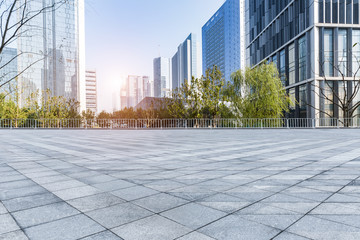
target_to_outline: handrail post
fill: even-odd
[[[312,128],[315,129],[316,127],[316,120],[314,117],[312,120]]]
[[[163,128],[162,125],[162,118],[160,121],[161,130]]]
[[[289,120],[287,117],[286,122],[287,128],[290,129]]]
[[[137,131],[138,127],[137,120],[135,120],[135,128]]]
[[[263,129],[263,119],[261,119],[261,129]]]

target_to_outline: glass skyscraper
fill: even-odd
[[[197,39],[195,34],[191,33],[182,44],[179,45],[178,50],[172,59],[172,90],[181,87],[185,80],[190,83],[193,75],[196,78],[200,77],[201,73],[199,72],[200,68],[201,62],[199,58],[199,52]]]
[[[211,68],[215,65],[217,65],[223,73],[226,80],[230,79],[232,73],[244,67],[244,63],[241,62],[245,59],[245,45],[243,41],[244,31],[244,4],[243,0],[227,0],[202,28],[202,39],[203,75],[207,69]]]
[[[311,118],[342,117],[342,113],[333,101],[334,95],[330,88],[339,89],[343,83],[341,74],[343,73],[347,91],[352,91],[355,72],[359,68],[360,52],[360,39],[359,10],[359,0],[285,0],[281,1],[271,0],[246,0],[246,19],[247,65],[255,66],[264,60],[273,61],[277,66],[283,83],[291,98],[298,103],[290,106],[291,110],[290,117],[303,118]],[[323,91],[327,97],[319,97],[323,93],[318,92]],[[334,94],[341,96],[342,90]],[[359,100],[359,94],[354,100]],[[325,84],[324,78],[328,79]]]
[[[21,101],[24,106],[26,99],[32,92],[39,90],[40,92],[49,89],[54,96],[64,96],[67,98],[72,98],[80,102],[80,110],[86,110],[85,69],[85,52],[84,23],[84,0],[71,0],[57,6],[52,10],[48,10],[44,11],[29,22],[23,29],[24,32],[18,40],[17,47],[18,53],[21,53],[18,58],[18,71],[27,70],[19,76],[19,81],[21,92]],[[34,0],[28,2],[28,12],[32,11],[36,12],[45,7],[52,6],[54,0]]]
[[[171,87],[172,83],[171,76],[172,78],[171,69],[171,61],[169,58],[159,57],[160,58],[155,58],[153,62],[154,70],[154,97],[170,97],[171,93],[172,85]]]
[[[16,90],[16,77],[18,74],[17,61],[12,59],[16,59],[17,54],[17,50],[14,48],[5,47],[2,52],[1,54],[0,61],[0,84],[5,84],[0,90],[1,90],[0,93],[10,94],[7,96],[9,96],[13,95]],[[10,80],[10,84],[6,84],[5,83],[9,82]]]

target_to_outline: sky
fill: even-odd
[[[97,70],[98,85],[98,110],[112,111],[112,94],[115,90],[119,91],[121,79],[129,75],[146,75],[153,78],[153,59],[160,56],[165,57],[172,57],[176,52],[178,47],[191,32],[197,34],[198,41],[201,41],[201,28],[226,0],[85,0],[86,68]]]

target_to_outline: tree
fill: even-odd
[[[203,113],[209,118],[214,120],[219,117],[221,117],[220,113],[222,108],[224,107],[225,101],[224,89],[225,84],[225,80],[222,73],[218,67],[216,65],[211,69],[206,70],[205,76],[202,77],[200,81],[200,86],[199,90],[201,93],[201,101],[203,108]],[[213,123],[215,124],[215,120]]]
[[[226,92],[227,98],[231,105],[231,108],[238,118],[280,118],[284,116],[284,113],[288,111],[290,100],[282,83],[276,66],[272,63],[263,63],[254,68],[246,68],[244,72],[240,70],[232,74],[231,82],[227,85]]]
[[[4,49],[13,45],[22,37],[31,37],[31,29],[38,29],[42,26],[38,26],[33,21],[44,13],[54,11],[62,5],[66,3],[69,0],[61,0],[53,1],[48,4],[39,4],[39,0],[0,0],[0,9],[2,13],[0,16],[0,56],[2,56]],[[26,54],[30,54],[40,56],[30,63],[22,69],[20,69],[14,74],[5,73],[0,77],[0,89],[14,80],[35,64],[43,60],[46,54],[42,52],[30,52],[18,51],[15,55],[5,61],[0,57],[0,70],[3,70],[7,66],[16,61],[19,56]],[[37,2],[34,5],[33,2]]]

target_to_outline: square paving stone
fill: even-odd
[[[28,240],[28,237],[25,235],[23,231],[19,230],[16,231],[3,234],[0,235],[0,240]]]
[[[84,187],[79,187],[61,190],[54,192],[57,196],[64,200],[68,200],[83,197],[93,195],[101,193],[101,191],[93,187],[89,186],[82,186]]]
[[[274,240],[309,240],[309,238],[306,238],[301,236],[286,232],[282,232],[281,234],[274,238]]]
[[[67,181],[56,182],[44,184],[42,186],[48,190],[52,192],[58,191],[61,190],[73,188],[78,187],[88,186],[87,185],[77,180],[69,180]]]
[[[129,201],[145,197],[159,193],[159,192],[149,188],[140,186],[133,186],[135,187],[131,187],[114,191],[112,192],[111,193],[119,197],[128,201]]]
[[[120,189],[125,188],[136,186],[135,184],[122,180],[114,180],[116,181],[111,181],[107,182],[94,184],[93,187],[97,188],[104,191],[112,191]]]
[[[111,194],[107,193],[100,193],[102,194],[98,194],[80,198],[74,199],[67,201],[68,203],[77,209],[83,212],[91,211],[97,209],[107,207],[121,203],[125,201]]]
[[[170,210],[160,214],[183,225],[193,229],[196,229],[205,225],[222,217],[226,215],[226,214],[220,211],[210,208],[194,203],[190,203]]]
[[[150,239],[163,240],[174,239],[179,237],[191,231],[191,229],[185,227],[179,224],[162,217],[158,215],[154,215],[128,224],[113,229],[111,230],[124,239],[131,240],[146,240]]]
[[[100,232],[105,230],[104,228],[83,214],[78,214],[80,215],[73,216],[55,221],[39,225],[25,229],[25,232],[30,239],[33,240],[74,240]]]
[[[38,194],[49,192],[47,190],[39,186],[28,186],[30,187],[19,188],[8,190],[6,190],[0,191],[0,200],[6,200],[21,197]]]
[[[0,234],[11,232],[16,230],[20,229],[19,227],[13,218],[10,214],[3,214],[1,215],[0,216]]]
[[[40,206],[49,204],[62,201],[62,200],[53,194],[48,192],[47,193],[34,195],[7,200],[3,201],[3,202],[7,209],[11,212],[27,209]]]
[[[24,228],[56,220],[62,218],[78,214],[80,212],[63,201],[59,203],[56,203],[39,207],[33,208],[12,213],[14,217],[21,227]]]
[[[196,240],[194,239],[199,240],[214,240],[214,238],[212,238],[198,232],[192,232],[190,233],[185,235],[185,236],[178,238],[178,240]]]
[[[276,229],[244,219],[238,216],[229,216],[206,226],[198,231],[216,239],[233,240],[242,239],[247,240],[251,239],[262,240],[268,240],[277,235],[280,231]]]
[[[130,203],[123,203],[120,204],[96,210],[86,213],[90,217],[102,225],[107,228],[112,228],[134,221],[154,214],[149,211]]]
[[[124,240],[113,233],[109,231],[105,231],[83,238],[80,239],[83,240]]]
[[[341,240],[360,239],[360,228],[351,227],[340,223],[332,222],[327,220],[314,217],[310,216],[306,216],[301,219],[296,223],[290,227],[287,231],[302,236],[307,237],[311,239],[318,239],[322,240],[328,239]]]
[[[161,194],[158,194],[147,197],[133,201],[133,203],[156,213],[157,213],[177,207],[186,203],[188,203],[188,201],[180,198],[169,195],[164,193],[159,193]]]

